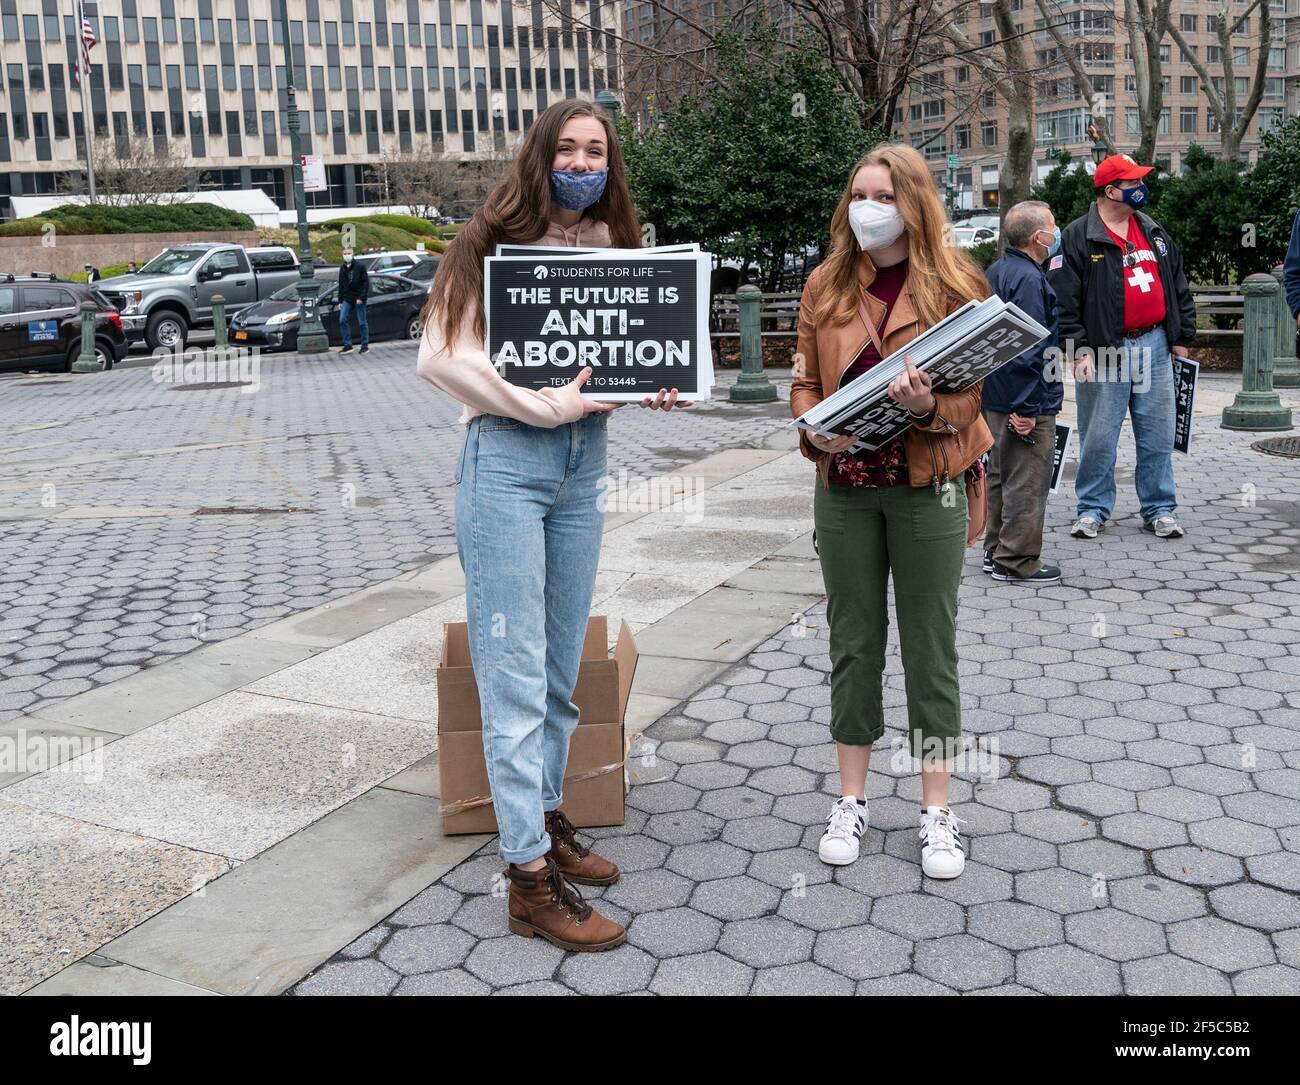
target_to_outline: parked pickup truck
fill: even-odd
[[[192,329],[212,327],[212,296],[222,294],[228,317],[299,279],[298,255],[288,246],[269,246],[247,249],[230,243],[195,243],[171,246],[146,263],[138,272],[100,280],[95,286],[118,310],[129,341],[144,340],[149,348],[183,349]]]

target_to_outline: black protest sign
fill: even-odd
[[[624,249],[621,254],[495,256],[485,259],[486,350],[504,379],[515,385],[536,389],[563,386],[588,365],[594,371],[583,387],[585,397],[604,400],[635,401],[666,388],[676,388],[684,399],[706,398],[713,382],[711,341],[708,332],[708,254],[644,254]]]
[[[1189,358],[1173,356],[1173,376],[1175,403],[1175,415],[1174,450],[1189,455],[1193,418],[1195,393],[1199,370],[1199,363]]]
[[[933,392],[952,394],[967,388],[1042,341],[1042,335],[1029,328],[1012,313],[1004,311],[940,356],[920,366],[931,376]],[[853,435],[859,439],[858,447],[875,450],[902,434],[915,420],[905,406],[882,392],[874,401],[854,405],[827,424],[826,430],[836,435]]]
[[[1072,431],[1070,426],[1057,423],[1055,427],[1055,443],[1053,464],[1049,492],[1053,494],[1058,492],[1063,473],[1064,464]]]

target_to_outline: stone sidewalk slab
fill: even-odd
[[[67,818],[0,799],[0,977],[0,994],[18,994],[43,978],[71,964],[146,917],[160,911],[228,871],[234,864],[222,857]]]
[[[6,788],[5,800],[238,860],[246,860],[314,822],[430,752],[435,745],[435,729],[427,723],[235,691],[104,747],[102,781],[88,784],[73,773],[44,773]]]
[[[373,909],[390,911],[413,897],[422,887],[481,846],[484,836],[440,837],[435,801],[380,788],[371,790],[206,887],[203,895],[188,898],[102,947],[100,957],[222,995],[276,993],[330,954],[354,931],[357,916]]]

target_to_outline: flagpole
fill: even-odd
[[[94,125],[90,94],[90,77],[89,64],[86,60],[86,50],[82,38],[85,15],[84,0],[78,0],[76,8],[75,30],[77,38],[77,58],[83,117],[83,129],[86,154],[88,193],[90,202],[96,202],[96,190],[93,151]]]

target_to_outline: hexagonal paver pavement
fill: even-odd
[[[1300,594],[1293,555],[1300,549],[1300,503],[1286,496],[1280,464],[1253,457],[1243,470],[1244,442],[1197,422],[1198,470],[1179,470],[1186,539],[1156,542],[1125,510],[1094,543],[1069,539],[1070,502],[1056,498],[1048,511],[1048,544],[1067,572],[1064,584],[1031,592],[983,578],[975,548],[967,554],[959,622],[963,712],[970,747],[953,780],[954,807],[970,845],[967,873],[951,883],[926,880],[918,868],[918,780],[899,751],[906,710],[897,643],[889,649],[884,676],[887,727],[869,776],[870,823],[857,864],[833,869],[820,863],[814,849],[839,780],[828,730],[829,657],[824,604],[815,606],[645,732],[658,742],[653,781],[633,786],[628,805],[639,820],[630,829],[592,830],[593,841],[627,866],[621,883],[589,896],[630,928],[627,945],[607,955],[571,955],[503,933],[504,900],[489,897],[494,845],[433,885],[299,984],[295,993],[544,992],[754,994],[1296,994],[1300,985]],[[1227,482],[1245,471],[1255,488],[1250,508]],[[1260,528],[1286,545],[1261,544]]]
[[[293,354],[264,356],[257,388],[181,386],[157,382],[148,366],[120,367],[101,380],[23,379],[23,374],[4,374],[0,436],[23,451],[0,466],[0,721],[40,710],[158,663],[382,582],[455,552],[452,472],[464,438],[457,403],[418,380],[411,343],[377,343],[364,359],[330,352],[301,367]],[[719,372],[718,398],[678,414],[668,435],[662,420],[644,411],[621,411],[610,431],[610,469],[636,479],[673,472],[724,447],[756,447],[789,420],[785,404],[731,405],[724,394],[735,373]],[[769,697],[781,701],[790,679],[807,681],[793,656]],[[750,702],[736,702],[738,718]]]

